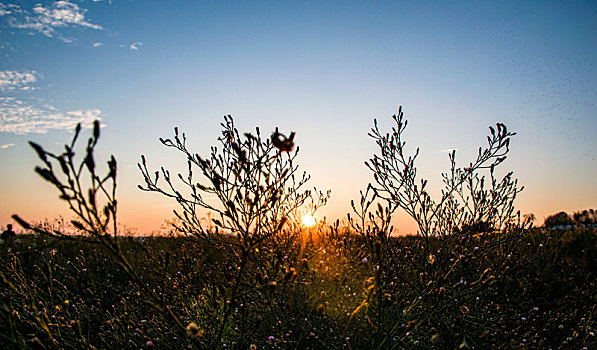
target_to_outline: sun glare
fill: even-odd
[[[309,214],[305,214],[302,218],[302,226],[305,227],[311,227],[315,225],[316,223],[315,217],[312,215],[308,213]]]

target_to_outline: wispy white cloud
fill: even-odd
[[[0,16],[10,15],[14,13],[20,13],[21,11],[19,6],[14,4],[8,4],[0,3]]]
[[[459,148],[448,148],[440,150],[441,153],[451,153],[452,151],[456,151],[457,153],[458,149]]]
[[[129,48],[131,50],[139,50],[139,48],[144,44],[141,42],[134,42],[136,43],[132,43]]]
[[[40,75],[35,71],[25,71],[5,70],[0,72],[0,91],[16,91],[14,90],[26,91],[35,90],[36,88],[32,84],[37,82],[37,80]]]
[[[15,4],[0,4],[0,16],[8,16],[7,22],[10,27],[19,29],[28,30],[40,33],[48,37],[55,37],[65,42],[72,42],[73,39],[66,37],[56,29],[61,28],[74,27],[88,29],[103,30],[102,26],[89,22],[85,17],[87,10],[75,4],[68,1],[57,1],[46,7],[38,2],[30,11]]]
[[[50,130],[72,130],[79,123],[88,128],[92,126],[93,121],[97,119],[101,119],[101,111],[98,109],[82,109],[63,112],[50,105],[36,105],[22,101],[13,97],[0,97],[0,132],[17,134],[36,133],[45,133]]]
[[[101,47],[99,46],[104,46],[104,44],[100,42],[95,42],[93,45],[94,48]]]
[[[0,145],[0,149],[5,149],[9,148],[13,146],[15,146],[15,144],[13,143],[10,143],[6,144]]]

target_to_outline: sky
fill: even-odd
[[[330,202],[315,215],[330,221],[345,218],[351,203],[373,178],[364,164],[376,151],[376,145],[367,135],[376,117],[382,129],[389,130],[392,125],[391,117],[401,105],[409,124],[404,136],[411,152],[418,146],[421,152],[416,164],[420,175],[430,181],[432,194],[441,188],[441,173],[449,169],[448,150],[456,149],[458,164],[464,166],[474,159],[479,146],[485,146],[489,126],[501,121],[517,134],[511,142],[509,158],[500,166],[503,175],[510,170],[525,188],[516,200],[521,213],[534,213],[541,225],[546,215],[597,207],[597,105],[597,3],[590,1],[415,1],[159,1],[148,0],[72,1],[0,1],[0,225],[10,224],[12,213],[34,222],[57,217],[72,218],[56,191],[32,171],[39,162],[28,140],[60,153],[77,122],[87,126],[99,118],[103,126],[97,157],[106,161],[111,153],[118,159],[119,221],[127,230],[141,234],[159,230],[177,203],[137,188],[144,181],[136,165],[144,153],[152,170],[164,164],[173,171],[185,171],[185,158],[160,144],[157,138],[172,136],[175,125],[187,134],[191,150],[205,156],[217,141],[224,115],[232,115],[240,132],[251,131],[258,125],[266,134],[279,127],[282,132],[296,131],[300,168],[313,176],[307,186],[332,191]],[[415,224],[401,211],[395,221],[399,233],[415,233]]]

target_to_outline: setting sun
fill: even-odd
[[[316,220],[314,216],[313,215],[308,213],[309,214],[305,214],[302,219],[302,226],[305,227],[312,227],[316,224]]]

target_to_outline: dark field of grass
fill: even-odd
[[[316,349],[495,348],[595,349],[597,325],[597,237],[594,229],[543,232],[538,230],[526,233],[509,256],[500,256],[499,248],[483,247],[483,237],[463,236],[457,245],[446,247],[437,242],[432,255],[423,249],[419,237],[392,238],[379,261],[368,255],[362,239],[347,232],[322,228],[310,239],[305,235],[290,235],[267,242],[250,255],[242,278],[238,278],[241,262],[232,244],[210,245],[183,237],[173,238],[119,239],[122,251],[145,285],[133,283],[115,259],[98,245],[81,239],[71,241],[22,236],[1,248],[2,277],[0,315],[0,348],[250,348]],[[174,313],[187,329],[180,327],[170,315]],[[150,299],[147,293],[155,293],[161,300]]]

